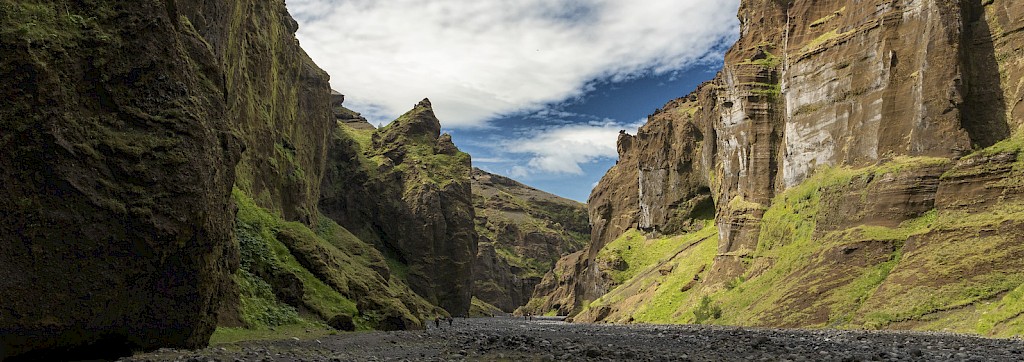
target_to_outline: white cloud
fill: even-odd
[[[429,97],[446,128],[480,126],[497,115],[540,108],[545,104],[580,95],[594,79],[623,80],[646,71],[663,72],[684,68],[706,58],[713,47],[734,35],[737,24],[735,14],[739,0],[648,0],[641,2],[614,0],[289,0],[287,5],[301,25],[298,36],[310,56],[332,75],[332,86],[347,96],[348,104],[376,123],[393,119],[424,97]],[[557,166],[540,159],[545,168]]]
[[[644,124],[646,120],[642,120],[637,123],[628,125],[612,122],[556,126],[534,131],[517,139],[504,142],[498,146],[507,152],[530,155],[526,166],[516,166],[511,169],[510,176],[516,178],[525,178],[535,173],[579,175],[585,174],[581,165],[604,158],[613,159],[618,156],[616,143],[620,129],[635,134],[638,127]]]
[[[505,163],[513,161],[507,158],[495,157],[475,157],[471,160],[474,164],[481,163]]]

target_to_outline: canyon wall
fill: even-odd
[[[415,218],[387,220],[408,232],[402,239],[413,256],[392,265],[388,249],[375,249],[384,234],[355,235],[339,224],[348,216],[334,212],[337,222],[318,210],[329,168],[361,168],[353,135],[338,131],[343,117],[332,113],[341,103],[328,87],[329,77],[310,60],[294,37],[297,26],[282,1],[225,0],[211,1],[169,0],[139,3],[96,1],[50,3],[27,0],[0,3],[0,42],[5,50],[0,73],[8,81],[0,114],[0,179],[3,183],[0,265],[7,276],[0,284],[0,359],[66,359],[111,358],[162,347],[195,348],[205,346],[218,325],[268,331],[289,324],[314,327],[329,321],[343,329],[422,329],[423,320],[449,313],[464,313],[470,305],[471,264],[476,253],[469,180],[469,159],[443,136],[433,135],[432,146],[456,165],[435,171],[451,183],[426,183],[414,175],[435,175],[434,164],[401,165],[391,178],[403,185],[392,198],[406,202]],[[382,132],[381,154],[402,148],[388,138],[402,132]],[[332,190],[343,193],[363,192],[362,186]],[[462,169],[461,178],[446,172]]]
[[[238,265],[238,249],[232,242],[234,210],[230,197],[243,144],[234,134],[221,60],[204,38],[165,2],[126,3],[111,1],[66,3],[6,2],[1,5],[0,41],[5,49],[0,71],[8,82],[1,92],[6,102],[0,111],[0,177],[3,181],[0,263],[6,276],[0,284],[0,358],[32,352],[27,358],[56,358],[49,353],[71,353],[84,356],[166,346],[197,347],[205,345],[216,324],[216,310],[229,290],[230,276]]]
[[[537,313],[555,309],[583,320],[704,322],[775,326],[830,326],[935,329],[939,327],[996,334],[1009,332],[990,325],[982,328],[979,305],[999,303],[1004,320],[984,322],[1015,326],[1016,291],[1024,274],[1010,256],[1020,251],[1019,171],[1016,167],[1023,123],[1021,81],[1024,6],[1010,1],[802,1],[746,0],[739,6],[740,40],[727,52],[721,73],[690,95],[673,101],[652,115],[636,136],[619,136],[620,160],[594,190],[589,204],[595,231],[588,251],[559,261],[560,272],[548,274],[534,296],[543,301]],[[655,263],[616,248],[631,241],[623,232],[631,228],[645,234],[651,244],[670,243],[676,235],[702,235],[702,241],[681,246]],[[715,238],[701,234],[701,221],[710,219],[701,201],[708,196],[713,200]],[[647,262],[630,278],[622,280],[620,260]]]

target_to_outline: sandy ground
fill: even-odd
[[[437,361],[464,360],[503,361],[781,361],[1024,361],[1024,341],[1017,339],[989,339],[962,335],[900,332],[862,332],[821,330],[811,331],[699,326],[569,324],[550,319],[524,320],[520,318],[498,317],[475,319],[456,319],[452,327],[432,328],[423,331],[347,333],[315,339],[250,342],[218,346],[198,351],[165,350],[134,356],[123,361]]]

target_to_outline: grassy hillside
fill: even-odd
[[[743,275],[724,283],[706,284],[700,275],[713,261],[717,241],[708,229],[697,233],[650,240],[633,230],[601,249],[598,257],[608,274],[621,285],[592,303],[575,318],[580,321],[675,323],[705,323],[729,325],[869,329],[906,329],[962,332],[1005,337],[1019,335],[1024,329],[1024,244],[1024,200],[1018,196],[1024,176],[1020,138],[1008,140],[955,162],[939,158],[898,158],[869,168],[820,168],[812,177],[775,198],[763,217],[757,247],[742,258],[747,267]],[[933,209],[893,222],[871,217],[873,203],[895,197],[913,198],[922,188],[922,175],[934,175],[939,185]],[[905,185],[909,196],[878,191],[907,180],[919,180]]]

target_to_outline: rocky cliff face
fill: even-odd
[[[1023,6],[1007,1],[781,1],[751,0],[740,3],[741,38],[726,56],[725,66],[715,79],[658,111],[636,136],[620,136],[620,160],[593,193],[590,204],[595,230],[590,251],[564,272],[573,271],[549,295],[569,297],[576,307],[562,312],[576,312],[607,289],[615,288],[579,317],[585,320],[715,321],[721,323],[797,326],[851,326],[937,328],[941,318],[964,317],[946,324],[962,330],[980,318],[964,311],[983,301],[1000,303],[1000,308],[1017,308],[1006,294],[1018,287],[1019,269],[1010,261],[961,248],[960,243],[1011,253],[1020,248],[999,242],[1017,234],[1016,172],[1010,166],[1018,157],[1021,127],[1020,62],[1024,40],[1020,35]],[[615,280],[615,266],[602,265],[601,252],[628,255],[605,245],[629,243],[617,236],[630,227],[646,232],[652,243],[666,234],[696,235],[705,196],[713,199],[717,251],[709,255],[702,250],[712,237],[650,265],[634,279]],[[942,276],[968,271],[966,281],[941,282]],[[676,304],[670,312],[648,309],[669,300]],[[604,228],[601,220],[624,220],[627,225]],[[949,253],[960,254],[958,265],[950,267]],[[607,191],[625,192],[603,203]],[[991,192],[1001,195],[991,202],[979,202]],[[719,319],[701,318],[717,307]],[[993,323],[1016,325],[1012,316]],[[957,218],[976,220],[968,226]],[[692,270],[678,266],[705,265]]]
[[[402,329],[422,327],[422,319],[443,313],[411,290],[382,253],[317,211],[329,147],[356,141],[335,132],[338,118],[330,110],[343,99],[332,99],[327,75],[306,56],[293,35],[297,27],[281,1],[176,1],[133,3],[98,1],[72,3],[6,2],[0,5],[0,42],[5,50],[0,73],[10,84],[1,91],[7,103],[0,107],[0,179],[3,183],[0,267],[7,276],[0,284],[0,358],[47,359],[110,357],[161,347],[195,348],[206,344],[217,325],[266,329],[285,324],[308,325],[346,315],[360,328]],[[454,268],[466,287],[443,289],[463,294],[467,308],[473,220],[468,187],[468,159],[464,159],[465,181],[454,186],[463,204],[438,202],[432,193],[410,185],[411,195],[428,195],[413,201],[419,222],[408,235],[451,236],[463,241],[463,262]],[[421,258],[457,254],[436,248],[421,252]],[[445,153],[455,148],[434,134],[433,139]]]
[[[126,3],[110,1],[71,3],[4,2],[0,7],[0,42],[5,50],[0,66],[6,85],[1,91],[5,102],[0,111],[0,178],[3,182],[0,267],[6,276],[0,284],[0,357],[55,358],[66,352],[87,356],[166,346],[197,347],[205,345],[216,324],[216,312],[238,262],[238,248],[231,242],[234,208],[229,198],[243,144],[234,136],[221,58],[185,18],[164,2]]]
[[[455,315],[467,315],[471,302],[472,268],[477,249],[477,235],[473,226],[474,211],[472,205],[470,179],[470,157],[456,148],[448,134],[440,135],[440,123],[434,115],[429,100],[424,100],[387,127],[375,131],[370,128],[338,125],[340,134],[332,148],[330,167],[320,203],[325,214],[380,249],[401,272],[402,276],[418,294]],[[339,118],[352,117],[341,111]]]
[[[225,88],[224,99],[227,105],[234,134],[244,142],[246,149],[236,169],[238,187],[264,207],[290,221],[301,221],[307,224],[314,222],[328,143],[334,124],[331,109],[331,93],[328,82],[329,76],[310,60],[293,35],[299,26],[288,13],[283,1],[258,2],[254,1],[168,1],[165,7],[175,16],[187,20],[194,32],[200,35],[217,57],[223,75],[219,81]]]
[[[559,257],[580,250],[583,246],[590,229],[587,221],[585,205],[540,191],[510,179],[473,168],[472,180],[476,229],[480,237],[478,253],[475,258],[473,296],[506,312],[512,312],[517,308],[526,304],[543,275],[552,269]]]

